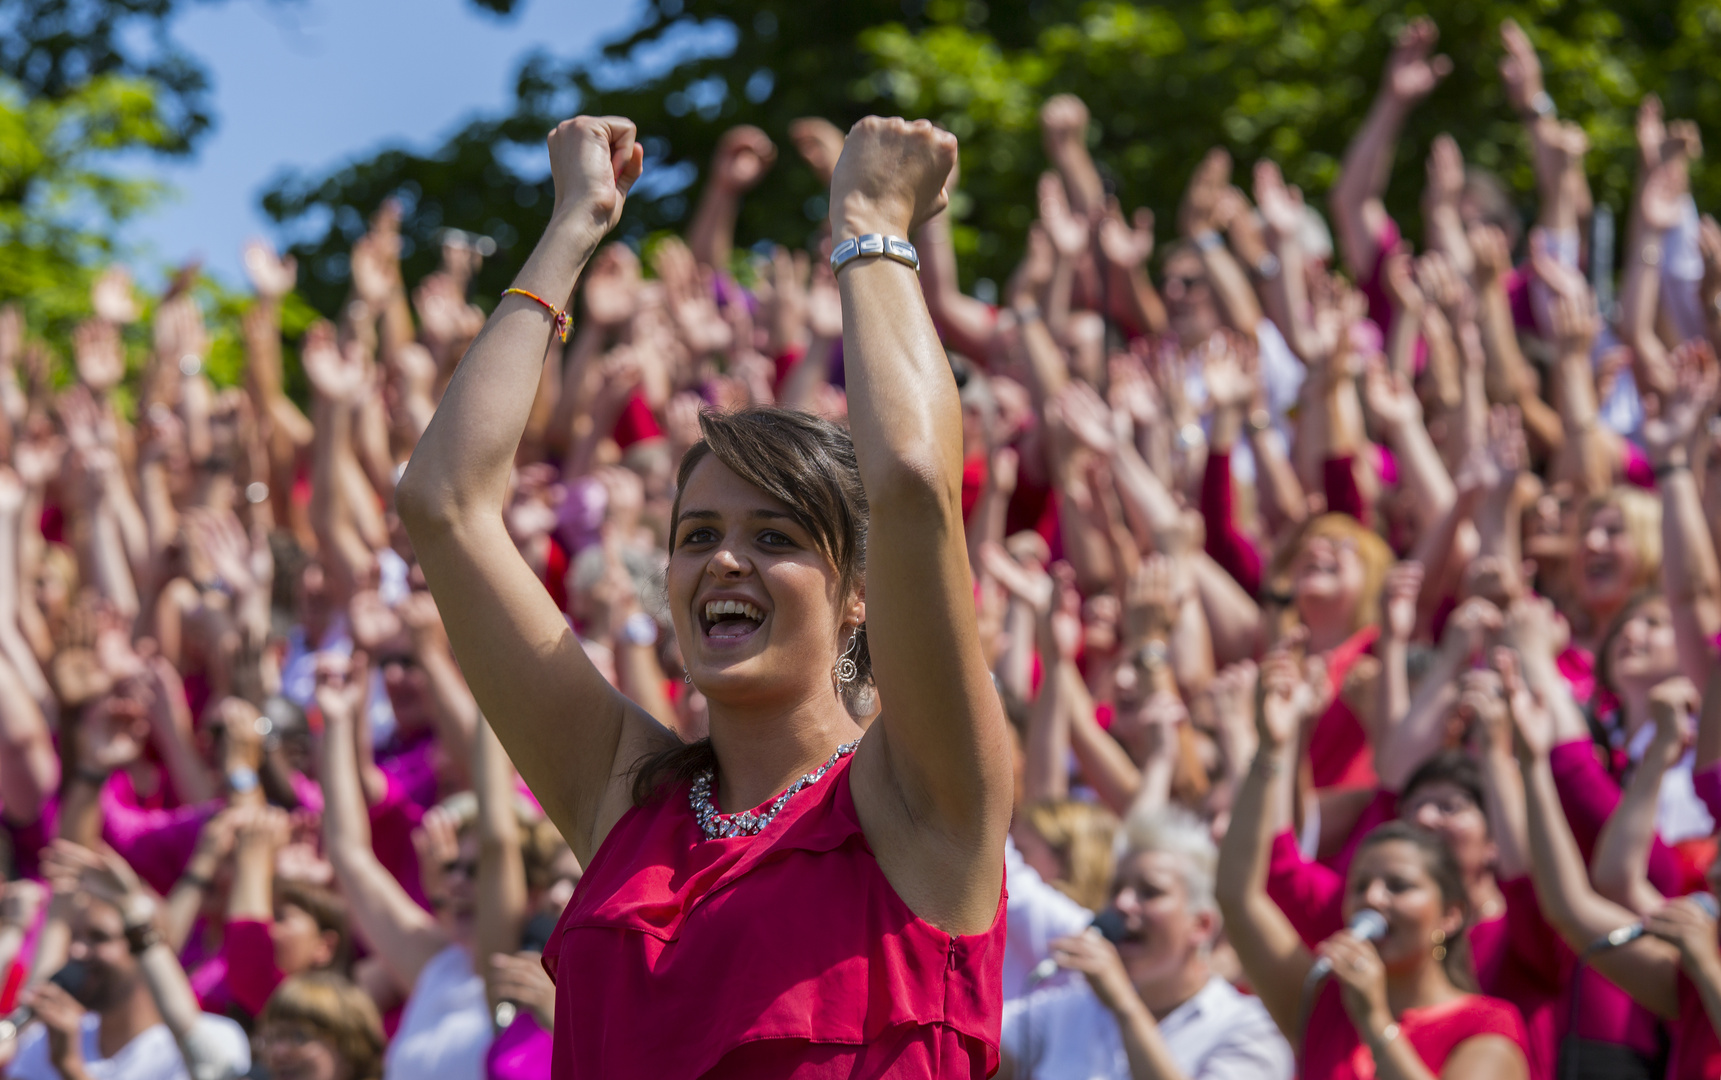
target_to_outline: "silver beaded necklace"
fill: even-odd
[[[828,760],[815,771],[801,776],[763,810],[724,815],[718,811],[711,799],[714,769],[707,769],[694,779],[690,793],[690,803],[705,839],[714,839],[756,835],[768,826],[782,808],[795,794],[817,782],[841,759],[853,753],[861,742],[859,738],[838,747]]]

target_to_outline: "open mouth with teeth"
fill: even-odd
[[[702,628],[707,639],[724,640],[738,640],[751,636],[763,623],[766,614],[759,608],[748,602],[740,600],[714,600],[706,602],[701,613]]]

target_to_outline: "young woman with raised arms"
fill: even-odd
[[[545,954],[558,983],[555,1077],[983,1076],[998,1063],[1003,857],[1012,787],[1008,731],[979,646],[961,516],[961,423],[956,389],[904,244],[899,258],[862,254],[839,268],[851,434],[801,412],[759,409],[701,418],[704,437],[681,463],[666,582],[669,609],[691,682],[709,699],[710,741],[686,746],[603,680],[509,538],[502,516],[516,446],[527,421],[549,336],[589,256],[617,221],[643,161],[634,126],[626,119],[577,117],[548,137],[556,199],[549,223],[510,291],[462,362],[398,489],[399,508],[476,699],[533,791],[588,869]],[[851,130],[831,183],[832,238],[908,237],[943,205],[957,142],[928,123],[868,117]],[[865,731],[848,707],[870,674],[882,710]]]

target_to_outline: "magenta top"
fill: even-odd
[[[1211,451],[1207,456],[1200,493],[1199,503],[1205,527],[1205,551],[1252,597],[1260,595],[1262,581],[1262,557],[1252,541],[1236,524],[1230,451]]]
[[[1718,1080],[1721,1076],[1721,1042],[1709,1020],[1699,993],[1684,971],[1678,972],[1678,999],[1679,1019],[1670,1024],[1671,1050],[1666,1075],[1669,1080]]]
[[[1005,926],[1002,887],[995,923],[983,934],[952,937],[916,916],[886,880],[861,829],[850,790],[850,757],[787,802],[775,820],[758,836],[706,840],[695,821],[685,783],[623,816],[595,855],[545,949],[545,964],[557,984],[554,1070],[557,1080],[580,1078],[742,1077],[811,1080],[858,1075],[981,1079],[999,1066]]]
[[[1525,1043],[1531,1080],[1553,1080],[1563,1016],[1558,1006],[1563,983],[1574,959],[1541,915],[1530,880],[1522,878],[1499,883],[1506,900],[1506,910],[1469,927],[1467,933],[1478,983],[1483,992],[1511,1003],[1521,1014],[1526,1026]],[[1274,838],[1269,865],[1268,894],[1282,909],[1307,946],[1313,948],[1343,928],[1342,904],[1346,870],[1337,870],[1304,859],[1289,831]],[[1367,831],[1359,826],[1355,837]]]
[[[1470,994],[1439,1006],[1406,1010],[1397,1020],[1400,1038],[1407,1040],[1430,1071],[1438,1077],[1448,1057],[1466,1039],[1484,1035],[1500,1035],[1512,1041],[1529,1057],[1524,1022],[1513,1004],[1492,997]],[[1305,1035],[1301,1076],[1305,1080],[1373,1080],[1376,1065],[1343,1007],[1337,981],[1329,980],[1323,987],[1312,1010]]]
[[[496,1036],[490,1045],[486,1057],[486,1074],[489,1080],[546,1080],[552,1075],[552,1034],[543,1030],[530,1012],[521,1009],[510,1025]]]

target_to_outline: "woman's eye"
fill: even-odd
[[[684,544],[690,544],[709,542],[715,535],[714,531],[708,528],[700,528],[692,531],[685,536],[682,542]]]
[[[760,535],[760,542],[770,546],[786,546],[793,543],[786,535],[773,531],[768,531]]]

